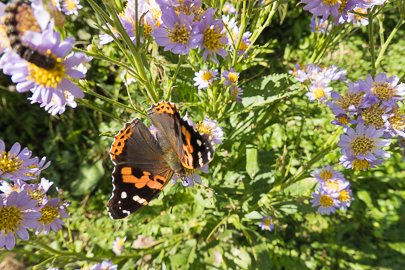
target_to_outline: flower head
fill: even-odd
[[[16,88],[18,92],[24,92],[31,91],[32,95],[30,99],[32,103],[39,103],[53,114],[56,110],[59,113],[63,112],[66,105],[76,106],[72,101],[72,96],[76,98],[81,98],[85,95],[76,84],[72,82],[72,79],[80,79],[85,76],[86,70],[80,65],[91,60],[84,53],[71,53],[73,47],[74,39],[70,37],[61,42],[59,33],[54,31],[51,24],[44,32],[40,33],[31,32],[23,37],[30,41],[32,46],[41,52],[45,52],[51,57],[56,58],[56,65],[51,69],[47,69],[41,68],[21,58],[15,53],[11,51],[4,54],[0,60],[0,66],[5,74],[10,75],[13,82],[17,83]]]
[[[319,169],[317,168],[314,169],[314,172],[311,173],[311,177],[312,176],[318,180],[318,182],[322,183],[328,181],[336,179],[344,179],[344,177],[342,173],[334,169],[333,166],[327,165],[329,166],[325,166]]]
[[[126,237],[116,237],[116,238],[113,243],[112,251],[117,255],[121,255],[124,248],[124,244],[125,244]]]
[[[331,29],[331,25],[329,25],[329,21],[324,19],[321,17],[313,16],[310,23],[310,28],[312,32],[319,33],[329,33]]]
[[[353,198],[352,192],[349,185],[347,187],[339,191],[338,199],[340,203],[340,209],[347,209],[350,205]]]
[[[262,219],[260,226],[261,229],[264,230],[270,231],[274,230],[274,224],[272,218],[269,216],[264,216]]]
[[[60,218],[67,218],[68,216],[66,209],[66,205],[58,198],[52,198],[40,209],[40,213],[42,214],[41,218],[38,220],[40,224],[37,230],[37,234],[43,231],[46,235],[52,230],[56,232],[62,228],[63,222]]]
[[[164,46],[164,50],[168,50],[176,54],[188,54],[191,49],[196,47],[199,41],[200,37],[196,34],[195,29],[196,25],[192,23],[192,17],[188,16],[183,13],[177,14],[173,8],[167,8],[162,16],[163,24],[158,28],[153,31],[152,35],[160,46]]]
[[[224,59],[228,54],[224,47],[228,44],[228,41],[222,20],[214,19],[215,9],[209,8],[205,13],[201,20],[198,24],[198,32],[199,42],[199,46],[203,52],[203,57],[204,61],[208,58],[217,64],[217,55],[219,55]]]
[[[117,270],[118,268],[118,266],[113,264],[111,261],[106,260],[94,265],[89,269],[94,270]]]
[[[222,11],[223,13],[232,14],[236,14],[237,12],[235,7],[232,3],[228,2],[225,2],[223,6]]]
[[[321,17],[326,20],[331,14],[334,18],[338,18],[340,15],[339,9],[341,8],[341,0],[302,0],[303,3],[306,4],[303,9],[310,12],[315,16],[317,16]]]
[[[7,198],[6,200],[0,200],[0,248],[6,247],[9,251],[16,245],[16,235],[24,240],[28,240],[29,236],[27,229],[30,228],[36,228],[38,225],[38,219],[42,215],[37,211],[35,211],[36,201],[32,200],[26,192],[12,192]]]
[[[84,7],[81,5],[80,4],[80,0],[62,0],[61,3],[62,4],[61,7],[62,12],[67,15],[78,15],[78,10]]]
[[[239,77],[239,73],[235,72],[234,68],[229,69],[231,70],[225,70],[222,74],[222,76],[226,79],[225,84],[226,85],[237,85]]]
[[[339,202],[338,198],[339,194],[335,192],[331,192],[326,190],[322,188],[319,188],[316,193],[312,194],[313,198],[311,201],[313,207],[318,207],[317,212],[323,214],[321,215],[325,214],[329,215],[330,213],[334,213],[339,206]]]
[[[207,70],[200,70],[200,71],[195,73],[194,82],[195,80],[195,86],[198,86],[198,89],[204,89],[209,87],[216,78],[217,80],[218,71],[216,70],[211,70],[205,69]]]
[[[306,95],[311,102],[315,101],[316,100],[320,102],[325,102],[327,101],[329,96],[332,89],[331,87],[325,87],[321,85],[310,85],[309,88],[310,92],[306,93]]]
[[[224,133],[222,129],[217,123],[218,122],[207,117],[203,120],[203,122],[196,124],[195,127],[198,132],[202,134],[208,135],[208,137],[213,143],[218,144],[222,144]]]

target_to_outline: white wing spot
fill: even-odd
[[[199,146],[203,145],[202,144],[201,140],[197,139],[196,141],[198,145]]]
[[[123,199],[127,198],[127,194],[124,190],[121,194],[121,198]]]

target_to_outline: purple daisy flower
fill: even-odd
[[[332,90],[332,87],[325,87],[321,85],[310,85],[309,88],[310,91],[306,93],[306,95],[308,98],[310,102],[312,102],[316,100],[320,102],[326,102],[328,99]]]
[[[227,85],[237,85],[239,77],[239,73],[235,72],[234,68],[229,69],[231,70],[225,70],[222,74],[222,75],[226,80],[224,84]]]
[[[82,63],[92,60],[83,53],[71,53],[74,42],[74,38],[68,38],[62,41],[58,32],[53,31],[53,25],[51,24],[43,33],[29,32],[24,37],[39,51],[48,53],[57,59],[57,63],[54,68],[47,70],[39,67],[21,58],[12,51],[5,53],[0,60],[0,66],[5,74],[10,75],[13,82],[17,83],[16,90],[19,92],[24,92],[31,91],[33,94],[30,100],[41,104],[41,106],[45,107],[52,113],[55,108],[45,106],[51,103],[63,107],[72,103],[68,101],[71,95],[77,98],[83,98],[84,94],[78,86],[71,81],[71,79],[80,79],[85,76],[86,70],[80,67]],[[64,111],[59,108],[59,112]]]
[[[41,182],[36,184],[33,184],[21,183],[21,190],[25,191],[33,200],[37,201],[37,205],[40,206],[47,204],[48,200],[46,193],[49,189],[53,182],[50,181],[44,178],[41,178]]]
[[[352,192],[350,188],[350,185],[349,185],[343,189],[339,191],[339,194],[338,199],[340,203],[340,207],[339,208],[343,210],[347,209],[350,205],[353,200],[353,197]]]
[[[321,188],[317,190],[317,192],[312,194],[313,198],[311,201],[313,208],[318,207],[317,212],[323,215],[325,214],[329,215],[330,213],[334,213],[339,206],[340,203],[338,199],[339,193],[326,191],[326,190]]]
[[[242,102],[243,93],[244,93],[243,89],[237,86],[233,86],[235,85],[231,86],[230,91],[230,95],[231,99],[232,99],[240,103]]]
[[[345,129],[344,131],[346,132],[346,128],[347,128],[349,124],[356,124],[357,122],[357,121],[350,118],[347,114],[343,113],[340,113],[336,115],[335,118],[331,123],[335,125],[343,126]]]
[[[224,58],[226,57],[228,53],[224,48],[228,43],[228,41],[222,20],[214,20],[215,9],[209,8],[205,13],[198,25],[196,29],[197,36],[199,41],[199,46],[203,52],[203,58],[205,62],[209,57],[213,62],[218,63],[217,54]]]
[[[80,0],[62,0],[62,2],[61,9],[64,14],[69,15],[78,15],[78,10],[84,7],[81,5],[80,4]]]
[[[237,12],[235,7],[232,3],[228,2],[225,2],[223,6],[222,11],[223,13],[232,14],[236,14]]]
[[[335,170],[333,166],[329,165],[328,166],[324,166],[321,168],[320,169],[316,168],[314,170],[310,175],[315,178],[318,182],[323,183],[323,182],[335,179],[344,179],[344,177],[342,173],[338,171]]]
[[[36,234],[38,234],[43,231],[46,235],[52,230],[56,232],[61,229],[64,222],[59,218],[67,218],[68,216],[66,209],[66,205],[58,198],[53,198],[48,200],[48,202],[40,209],[40,213],[43,215],[38,219],[39,225],[37,229]]]
[[[360,26],[367,26],[369,23],[368,18],[368,14],[367,9],[360,7],[354,7],[353,10],[353,12],[348,12],[346,21],[352,23],[353,25]],[[365,14],[363,15],[358,15],[360,14]]]
[[[357,113],[360,108],[364,107],[364,97],[366,90],[363,84],[361,84],[358,82],[354,83],[350,82],[348,86],[348,90],[346,94],[342,95],[337,92],[333,91],[331,92],[331,96],[334,101],[327,103],[327,104],[335,115],[344,114],[348,113],[350,115]]]
[[[321,17],[326,20],[331,14],[335,19],[340,17],[339,9],[341,6],[341,1],[337,0],[302,0],[302,3],[307,4],[302,8],[305,10],[311,12],[314,16],[318,16]]]
[[[329,21],[322,18],[321,17],[313,16],[310,23],[310,28],[312,32],[319,33],[329,33],[332,27],[331,23],[330,25],[329,22]]]
[[[386,1],[387,0],[360,0],[359,3],[359,5],[365,8],[371,8],[377,5],[384,5]]]
[[[262,220],[260,225],[259,225],[262,230],[273,231],[274,229],[274,224],[272,218],[269,216],[263,216]]]
[[[321,189],[322,189],[328,192],[333,193],[339,192],[344,189],[351,185],[350,184],[345,178],[335,178],[321,183],[320,185]]]
[[[5,147],[5,143],[0,139],[0,179],[4,179],[17,180],[15,179],[24,180],[34,179],[39,168],[38,158],[31,158],[32,152],[27,148],[21,149],[21,145],[18,143],[14,143],[10,150],[6,153]]]
[[[222,129],[217,123],[218,122],[207,117],[203,120],[203,122],[196,124],[195,127],[196,129],[199,133],[208,135],[209,139],[215,144],[222,144],[223,136],[224,138],[224,133]]]
[[[385,131],[387,136],[385,137],[393,137],[398,136],[404,138],[405,138],[405,111],[401,110],[397,108],[394,108],[393,110],[383,116],[383,118],[385,122]]]
[[[102,262],[94,265],[89,269],[93,270],[117,270],[118,268],[118,266],[113,264],[111,261],[106,260]]]
[[[117,255],[121,255],[123,251],[125,242],[126,241],[126,237],[116,237],[116,238],[113,243],[112,251]]]
[[[10,250],[16,245],[16,235],[24,240],[28,240],[29,236],[27,228],[35,228],[39,225],[37,220],[41,217],[41,214],[34,209],[36,205],[36,201],[31,199],[26,192],[13,192],[7,197],[6,201],[0,200],[0,248],[6,247],[6,249]]]
[[[381,102],[385,106],[391,108],[398,107],[397,102],[403,100],[403,96],[405,95],[405,84],[399,82],[399,77],[395,76],[391,77],[387,77],[386,73],[380,73],[373,79],[371,75],[368,75],[365,81],[359,80],[360,83],[368,90],[367,94],[367,99],[366,104],[371,105],[377,102]]]
[[[378,129],[378,130],[371,126],[366,127],[361,123],[357,125],[356,130],[349,128],[347,130],[347,134],[343,134],[340,136],[340,140],[338,144],[341,148],[341,152],[344,157],[340,162],[345,165],[348,161],[352,161],[352,167],[359,169],[367,168],[371,166],[372,162],[386,159],[390,156],[388,152],[382,150],[382,147],[388,146],[390,144],[390,140],[381,139],[384,133],[384,129]]]
[[[25,183],[24,181],[19,180],[15,180],[10,183],[4,180],[0,180],[0,191],[1,191],[0,195],[2,195],[2,199],[7,199],[7,198],[12,192],[16,192],[20,193],[22,190],[22,188]]]
[[[184,55],[189,53],[190,49],[195,48],[199,42],[201,37],[195,32],[196,25],[191,21],[193,20],[192,16],[187,16],[183,13],[181,13],[178,16],[173,8],[167,8],[162,16],[163,24],[158,28],[153,31],[152,35],[160,46],[164,46],[164,50],[167,51],[168,50],[176,54],[180,54]]]
[[[218,71],[216,70],[210,70],[206,69],[204,70],[200,70],[200,71],[195,73],[195,77],[193,79],[195,82],[194,86],[198,86],[198,90],[207,88],[212,84],[214,80],[216,80],[218,75]]]

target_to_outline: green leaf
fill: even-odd
[[[309,195],[313,190],[317,182],[316,181],[314,178],[306,178],[304,179],[299,181],[291,185],[284,190],[284,192],[292,196],[302,196]]]
[[[260,169],[258,163],[258,151],[256,147],[252,145],[247,145],[246,148],[246,170],[249,176],[253,179],[255,175],[259,172]]]
[[[253,211],[249,213],[244,216],[245,218],[252,219],[262,219],[263,217],[260,213],[256,211]]]
[[[363,190],[357,193],[357,197],[364,202],[367,206],[367,207],[372,208],[373,206],[372,200],[370,195],[367,191]]]
[[[100,180],[104,174],[104,169],[102,163],[102,159],[93,164],[86,163],[81,166],[80,171],[79,178],[71,183],[72,194],[76,196],[80,196],[91,192]]]

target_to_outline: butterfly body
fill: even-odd
[[[138,118],[127,124],[116,136],[110,150],[110,155],[115,167],[113,173],[113,192],[108,205],[108,210],[112,219],[123,218],[147,204],[158,195],[174,174],[183,179],[196,169],[201,167],[211,161],[214,151],[208,137],[198,132],[186,121],[182,119],[175,104],[163,101],[153,105],[147,112],[150,119],[156,131],[154,136],[149,129]]]

